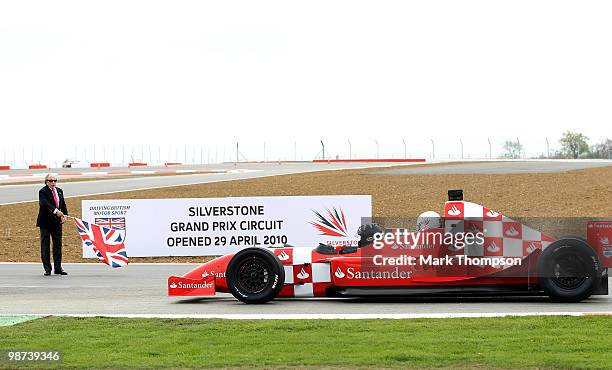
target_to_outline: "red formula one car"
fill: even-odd
[[[444,215],[420,220],[417,231],[412,232],[402,229],[382,229],[376,224],[361,225],[358,232],[360,239],[358,246],[335,246],[321,245],[313,247],[249,248],[211,260],[181,277],[171,276],[168,280],[168,295],[173,296],[211,296],[219,292],[228,292],[241,301],[247,303],[264,303],[276,298],[350,296],[355,297],[429,295],[463,296],[470,295],[546,295],[556,301],[576,302],[595,294],[608,295],[608,268],[612,266],[612,222],[589,222],[587,228],[587,240],[571,237],[556,239],[480,205],[464,201],[461,190],[452,190],[444,207]]]

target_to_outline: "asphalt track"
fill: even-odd
[[[336,298],[284,299],[276,300],[264,305],[244,305],[228,294],[219,294],[215,297],[188,299],[166,296],[167,276],[172,275],[181,275],[193,268],[195,264],[133,264],[121,269],[111,269],[100,263],[90,264],[64,264],[69,276],[43,276],[41,264],[0,264],[0,315],[88,315],[172,317],[268,318],[320,318],[339,317],[344,318],[373,317],[386,318],[412,317],[481,316],[544,314],[612,313],[612,299],[608,296],[595,296],[581,303],[569,304],[552,303],[545,297],[450,298],[370,299]]]
[[[279,164],[275,163],[231,164],[217,164],[198,168],[218,171],[227,170],[228,172],[221,173],[189,174],[177,176],[153,176],[105,179],[93,181],[71,182],[61,183],[60,177],[60,186],[68,197],[91,195],[165,187],[255,178],[308,172],[376,167],[395,166],[399,163],[317,163],[305,162],[303,163],[287,163]],[[38,184],[0,185],[0,205],[34,201],[38,201],[38,191],[43,184]],[[184,166],[180,169],[195,169],[195,166]],[[409,163],[400,165],[411,165]]]
[[[97,315],[120,316],[254,318],[358,318],[449,317],[548,314],[612,313],[612,298],[608,296],[595,296],[584,302],[575,304],[552,303],[544,297],[446,298],[408,298],[399,300],[383,299],[285,299],[258,306],[244,305],[225,293],[215,297],[191,299],[171,298],[166,295],[166,280],[169,275],[181,275],[193,268],[191,264],[133,264],[126,268],[112,270],[101,264],[65,264],[70,276],[42,276],[41,264],[0,264],[0,315],[73,315],[78,316]],[[133,178],[67,183],[61,185],[72,196],[160,187],[248,178],[331,169],[360,168],[368,164],[309,164],[266,164],[240,165],[241,168],[253,170],[252,172]],[[41,185],[0,186],[0,204],[35,200],[32,195]],[[448,172],[450,168],[463,168],[470,173],[486,173],[500,164],[483,162],[475,164],[411,168],[403,170]],[[514,171],[538,168],[537,172],[543,172],[542,161],[528,162],[511,162],[505,167],[514,166]],[[561,171],[577,169],[576,165],[555,165]]]
[[[410,174],[421,175],[426,174],[430,175],[451,174],[507,174],[530,173],[542,173],[559,172],[599,167],[612,166],[612,161],[606,160],[594,160],[590,161],[584,160],[577,161],[567,160],[548,161],[544,160],[536,160],[532,161],[512,161],[490,162],[460,163],[443,165],[393,169],[379,171],[372,174],[385,174],[406,175]]]
[[[402,168],[383,170],[379,172],[374,172],[371,174],[396,175],[454,175],[477,174],[502,174],[535,173],[560,172],[578,170],[589,168],[612,166],[612,161],[602,160],[594,160],[590,161],[586,160],[575,161],[569,160],[559,160],[555,161],[545,160],[534,160],[530,161],[511,161],[489,162],[455,163],[450,163],[446,165],[429,166],[410,168]]]

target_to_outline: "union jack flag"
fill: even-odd
[[[84,247],[92,247],[99,260],[114,268],[122,267],[128,265],[128,259],[124,243],[124,231],[106,227],[74,218],[74,222],[80,235]]]
[[[94,220],[94,224],[109,228],[117,230],[125,230],[125,218],[95,218]]]

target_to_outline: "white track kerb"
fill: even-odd
[[[443,313],[421,314],[105,314],[101,315],[97,314],[65,314],[43,315],[33,315],[40,317],[48,316],[67,317],[99,317],[122,318],[153,318],[176,319],[186,318],[201,319],[255,320],[299,320],[322,319],[357,320],[355,319],[422,319],[473,318],[498,317],[553,316],[570,316],[574,317],[587,316],[607,316],[612,315],[612,311],[607,312],[541,312],[511,313],[507,312],[485,313]]]

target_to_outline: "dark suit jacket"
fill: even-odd
[[[43,228],[52,228],[57,227],[61,224],[59,218],[52,213],[56,208],[56,207],[52,192],[48,186],[45,186],[39,190],[39,211],[36,226]],[[62,189],[56,187],[59,200],[59,209],[63,214],[68,215],[66,204],[64,198]]]

